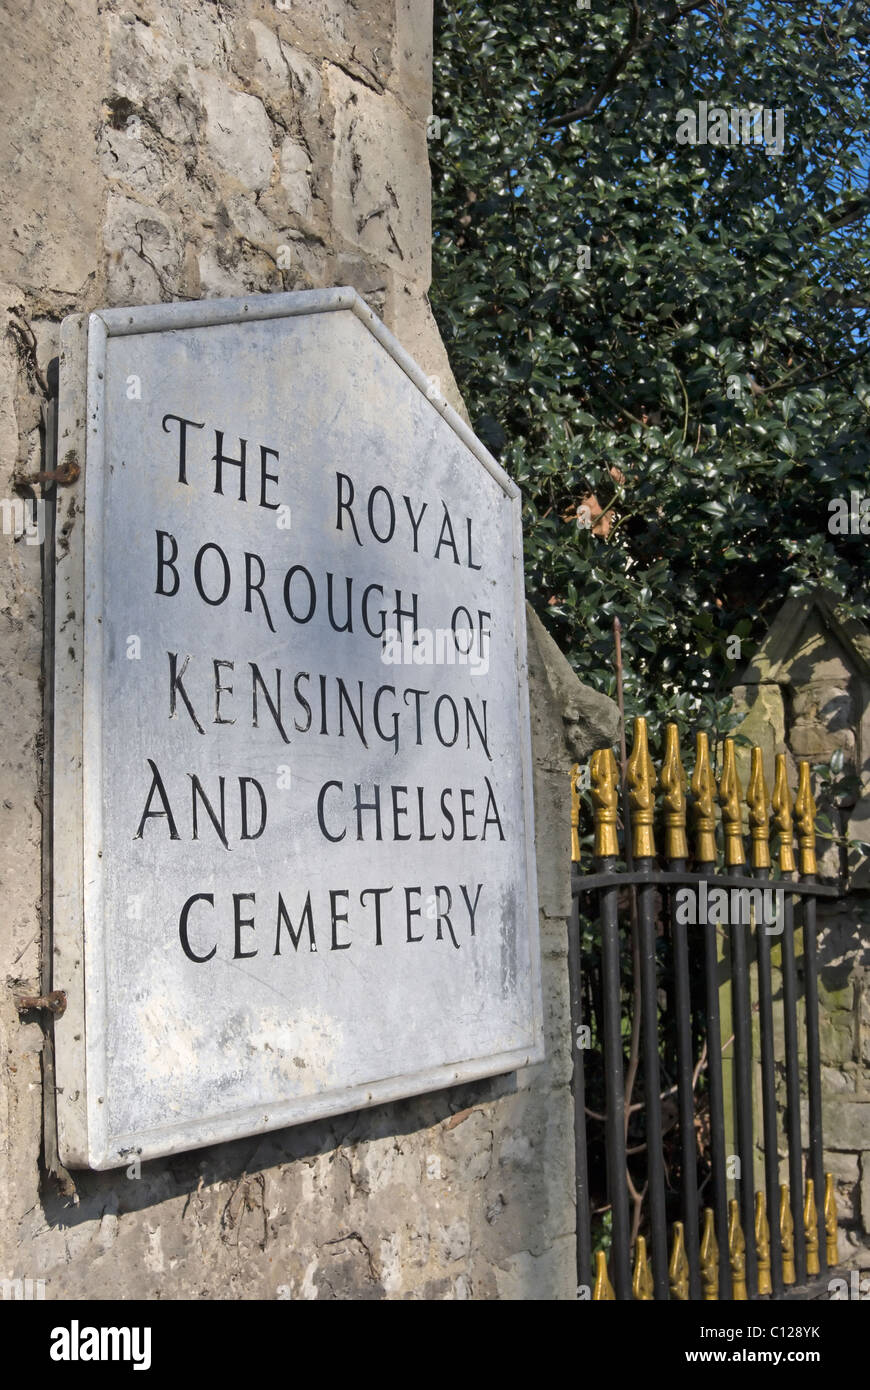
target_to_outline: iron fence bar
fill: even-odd
[[[717,945],[717,923],[705,919],[703,926],[705,954],[705,983],[707,1014],[707,1037],[711,1151],[713,1179],[713,1205],[719,1252],[719,1281],[720,1299],[728,1299],[731,1295],[731,1274],[728,1247],[728,1211],[724,1119],[724,1095]]]
[[[620,950],[618,911],[618,885],[607,887],[607,866],[615,861],[609,857],[598,861],[603,866],[603,890],[600,895],[600,916],[602,941],[603,1011],[603,1034],[606,1108],[605,1113],[605,1140],[608,1196],[611,1207],[611,1276],[617,1300],[631,1300],[628,1198],[626,1159],[624,1077],[622,1033]]]
[[[730,924],[735,1071],[737,1084],[736,1106],[737,1144],[740,1166],[738,1186],[742,1222],[745,1240],[746,1280],[748,1296],[752,1298],[757,1293],[757,1263],[754,1237],[754,1173],[751,1052],[751,1025],[747,941],[749,927],[739,913],[737,921]]]
[[[677,1029],[677,1068],[681,1161],[682,1211],[689,1268],[690,1299],[701,1300],[700,1245],[695,1124],[694,1120],[695,1104],[693,1080],[693,1064],[688,936],[686,923],[678,921],[670,902],[669,909],[674,958],[674,986]],[[685,861],[671,860],[672,867],[677,871],[685,867]]]
[[[640,935],[641,994],[646,1148],[653,1282],[656,1300],[668,1300],[668,1274],[667,1219],[661,1120],[661,1089],[658,1050],[658,1017],[655,920],[655,884],[651,877],[652,861],[640,860],[647,868],[647,882],[638,886],[638,911]]]
[[[794,1226],[794,1256],[796,1281],[799,1286],[806,1282],[806,1248],[803,1221],[803,1166],[802,1161],[797,1016],[797,985],[794,942],[794,915],[792,899],[788,898],[785,905],[785,922],[782,941],[784,1034],[785,1038],[786,1091],[789,1180],[791,1209]]]
[[[779,1225],[779,1150],[776,1099],[771,954],[771,941],[766,929],[767,923],[756,921],[756,937],[759,989],[762,1110],[766,1205],[770,1238],[770,1267],[772,1298],[781,1299],[784,1290],[781,1235]],[[765,883],[769,880],[769,870],[757,869],[757,877]]]
[[[581,985],[580,910],[579,896],[573,896],[568,929],[568,961],[573,1069],[576,1231],[577,1284],[592,1288],[592,1250],[590,1201],[586,1136],[584,1050],[580,1040],[583,1021]]]
[[[813,1178],[819,1230],[819,1261],[822,1272],[827,1269],[824,1206],[824,1177],[821,1092],[817,947],[816,926],[816,902],[810,897],[805,903],[803,924],[804,946],[805,1002],[807,1046],[807,1081],[809,1120],[809,1170]]]

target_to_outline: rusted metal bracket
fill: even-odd
[[[56,1017],[62,1016],[67,1006],[67,996],[64,990],[56,990],[44,995],[20,995],[15,998],[16,1006],[19,1013],[35,1010],[46,1010]]]
[[[49,483],[53,482],[64,485],[69,485],[75,483],[81,475],[81,469],[75,449],[70,449],[65,456],[61,464],[56,469],[49,471],[42,471],[32,474],[19,476],[15,479],[16,485],[30,485],[38,483]]]

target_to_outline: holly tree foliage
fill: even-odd
[[[832,499],[867,495],[870,361],[867,354],[870,83],[870,13],[865,3],[673,3],[558,0],[437,0],[433,110],[429,125],[434,211],[433,307],[474,427],[524,493],[525,566],[530,600],[585,682],[613,694],[613,617],[623,624],[627,712],[730,727],[728,690],[785,597],[819,588],[855,617],[869,616],[865,579],[870,536],[828,530]],[[681,113],[708,107],[762,108],[783,122],[782,153],[756,143],[680,143]]]

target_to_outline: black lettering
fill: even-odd
[[[359,842],[365,838],[363,833],[362,812],[375,810],[376,832],[375,838],[378,842],[382,839],[381,826],[380,795],[380,785],[374,784],[374,802],[366,803],[361,800],[361,784],[355,784],[355,807],[357,822],[357,838]]]
[[[333,596],[334,575],[327,571],[327,613],[329,622],[334,631],[339,632],[348,631],[350,634],[353,630],[352,619],[352,578],[345,577],[346,593],[346,610],[344,623],[340,626],[335,618]]]
[[[220,606],[226,599],[230,589],[231,577],[229,562],[221,547],[215,543],[208,542],[201,547],[197,553],[194,565],[194,577],[196,589],[203,601],[211,606]],[[209,598],[204,590],[202,583],[202,564],[206,551],[215,550],[223,566],[224,582],[222,591],[217,598]]]
[[[442,814],[449,824],[450,830],[449,835],[442,830],[442,838],[449,841],[454,837],[455,829],[455,821],[452,813],[448,808],[445,799],[448,798],[452,799],[452,788],[444,788],[441,794],[440,803]]]
[[[416,743],[418,746],[422,744],[421,721],[420,697],[429,694],[428,690],[409,688],[404,689],[403,700],[407,707],[409,695],[416,697],[415,703],[416,717]]]
[[[470,927],[471,936],[475,936],[475,918],[477,907],[483,884],[478,884],[473,904],[471,903],[465,886],[460,884],[460,888],[466,903],[469,915]]]
[[[434,712],[434,723],[436,735],[439,741],[443,746],[450,747],[456,743],[458,737],[459,725],[458,712],[455,704],[451,697],[445,694],[440,696],[436,702]],[[446,703],[449,707],[453,716],[454,729],[452,738],[444,738],[441,727],[441,708]]]
[[[220,682],[220,668],[227,668],[232,671],[234,667],[234,662],[227,660],[218,660],[213,660],[215,696],[215,709],[214,724],[231,725],[235,723],[235,719],[225,719],[221,717],[220,708],[220,698],[223,693],[233,694],[233,686],[223,686]]]
[[[265,597],[262,592],[262,587],[265,577],[265,566],[262,558],[256,552],[245,552],[245,579],[246,585],[245,612],[252,613],[251,599],[253,593],[257,593],[263,608],[269,629],[275,634],[276,630],[272,622],[268,606]],[[255,584],[252,579],[252,564],[255,560],[259,568],[259,578]]]
[[[155,532],[157,540],[157,580],[155,594],[163,596],[174,596],[178,591],[180,583],[180,577],[173,563],[178,556],[178,545],[175,539],[170,533],[159,530]],[[173,588],[167,590],[162,587],[162,576],[165,569],[171,570],[174,582]],[[172,551],[168,558],[164,556],[163,542],[165,538],[171,543]]]
[[[422,891],[420,887],[405,887],[404,891],[405,897],[406,929],[406,935],[408,943],[417,942],[424,940],[423,935],[417,936],[412,934],[411,925],[412,917],[421,917],[421,910],[419,906],[412,908],[410,904],[411,900],[409,895],[416,894],[419,900],[419,897]]]
[[[240,911],[242,899],[255,903],[255,893],[233,893],[234,911],[234,932],[235,946],[233,959],[252,958],[257,955],[257,948],[251,951],[242,951],[241,946],[241,927],[255,928],[254,918],[241,918]]]
[[[249,662],[252,672],[252,727],[259,728],[258,717],[257,691],[259,685],[275,724],[279,731],[284,742],[289,744],[290,740],[284,729],[281,716],[281,669],[276,667],[276,704],[272,699],[257,665],[253,662]]]
[[[198,840],[197,798],[200,798],[224,848],[229,849],[225,826],[225,779],[223,775],[219,776],[220,806],[220,818],[219,821],[210,802],[204,791],[199,777],[193,774],[188,774],[192,784],[192,813],[193,839]]]
[[[466,745],[470,750],[470,730],[473,723],[480,742],[488,759],[493,761],[488,748],[487,719],[487,699],[481,699],[481,704],[483,719],[483,728],[482,728],[474,711],[470,697],[464,696],[464,702],[466,717]]]
[[[260,445],[261,466],[260,497],[259,505],[264,508],[278,510],[280,504],[266,501],[266,481],[278,482],[278,475],[268,473],[266,465],[267,456],[271,455],[277,461],[279,457],[279,451]]]
[[[255,778],[247,776],[239,776],[241,820],[241,829],[240,840],[253,840],[259,838],[263,833],[266,827],[267,817],[267,801],[262,786]],[[247,788],[250,785],[257,789],[260,805],[260,823],[258,829],[249,833],[248,822]]]
[[[188,935],[188,918],[192,906],[196,901],[204,900],[214,907],[214,894],[199,893],[191,896],[185,903],[182,908],[179,920],[179,935],[183,951],[190,960],[196,963],[203,963],[211,959],[216,953],[216,946],[206,955],[202,956],[195,954],[191,948]]]
[[[344,681],[341,677],[336,677],[339,701],[339,737],[345,736],[344,729],[344,710],[346,706],[359,738],[364,747],[368,746],[365,738],[363,724],[363,712],[364,696],[362,679],[358,682],[359,690],[359,712],[355,711],[349,697]]]
[[[394,504],[390,493],[383,485],[374,486],[369,495],[367,512],[370,530],[375,539],[385,545],[391,540],[394,533],[396,520]],[[383,494],[387,501],[388,509],[389,526],[386,535],[379,534],[374,523],[374,500],[376,494]]]
[[[316,607],[316,590],[314,580],[310,573],[304,566],[298,564],[291,567],[287,572],[285,576],[283,593],[285,607],[290,617],[295,621],[301,624],[306,624],[313,617]],[[297,573],[303,574],[307,581],[309,589],[309,608],[307,614],[303,617],[296,614],[293,610],[290,599],[290,589],[293,578]]]
[[[424,787],[418,785],[417,790],[418,799],[419,827],[420,829],[419,838],[421,842],[434,840],[436,837],[435,833],[428,835],[425,833],[424,810]]]
[[[379,710],[381,697],[384,692],[388,692],[395,696],[396,688],[388,685],[379,687],[375,693],[373,700],[373,720],[376,733],[384,742],[393,742],[394,753],[398,754],[399,748],[399,720],[398,713],[394,710],[392,715],[393,723],[393,729],[392,734],[383,732],[380,723]]]
[[[339,792],[343,790],[343,783],[339,781],[330,781],[322,785],[318,796],[317,807],[318,824],[324,837],[336,844],[346,836],[346,827],[337,835],[333,835],[327,830],[324,819],[323,810],[326,792],[331,788],[338,788]]]
[[[336,471],[337,489],[336,529],[340,531],[343,529],[342,512],[346,510],[355,539],[358,545],[363,546],[358,532],[352,509],[354,494],[354,487],[350,477]],[[342,499],[343,483],[347,483],[347,500]]]
[[[377,592],[383,599],[384,591],[380,584],[369,584],[363,594],[361,607],[364,627],[369,635],[375,638],[382,638],[386,627],[386,610],[381,609],[379,613],[381,620],[381,627],[376,631],[370,627],[368,612],[368,601],[370,593]]]
[[[280,942],[282,925],[286,928],[293,944],[294,950],[298,950],[298,946],[303,929],[307,925],[309,937],[309,948],[312,953],[317,951],[313,922],[310,891],[306,897],[298,929],[294,932],[292,924],[281,894],[278,895],[278,915],[274,955],[280,955]]]
[[[429,504],[424,502],[417,517],[415,518],[410,499],[407,495],[402,495],[411,524],[413,533],[413,549],[414,553],[418,553],[418,533],[420,524]]]
[[[310,730],[312,723],[312,709],[306,698],[301,693],[299,689],[299,682],[302,680],[310,681],[310,673],[300,672],[296,675],[294,682],[294,694],[298,702],[307,714],[307,724],[301,725],[294,718],[294,727],[299,732],[306,732]]]
[[[205,731],[199,722],[183,685],[183,678],[188,665],[191,659],[190,655],[186,656],[180,671],[177,671],[177,654],[173,652],[168,652],[170,681],[169,700],[169,718],[176,718],[176,694],[180,695],[195,727],[199,733],[204,735]]]
[[[187,445],[186,432],[188,427],[200,429],[204,428],[204,422],[200,423],[172,414],[167,414],[163,417],[162,424],[163,431],[168,433],[167,421],[176,421],[179,425],[179,463],[178,482],[187,485],[186,468],[186,449]]]
[[[480,571],[482,567],[473,563],[472,554],[472,518],[466,518],[467,526],[467,564],[470,569]]]
[[[461,808],[462,820],[462,840],[475,840],[477,835],[467,833],[469,822],[473,822],[474,812],[473,803],[474,793],[473,789],[460,789]],[[472,805],[467,805],[466,798],[471,798]]]
[[[176,840],[180,839],[172,813],[168,797],[157,767],[150,757],[147,761],[152,773],[152,779],[142,816],[134,839],[142,839],[144,826],[147,819],[155,817],[166,816],[170,834],[170,839]],[[155,793],[160,797],[164,810],[150,810],[152,799]]]
[[[375,927],[376,931],[375,940],[375,945],[378,946],[382,945],[381,927],[381,897],[387,893],[393,891],[392,886],[384,888],[375,888],[364,890],[360,893],[360,902],[363,907],[365,904],[365,898],[370,895],[374,896],[375,900]]]
[[[505,838],[502,828],[493,789],[489,779],[485,777],[487,792],[487,796],[481,840],[485,840],[487,826],[491,823],[495,824],[498,828],[500,838],[503,842]],[[491,808],[492,814],[489,813]]]
[[[399,805],[399,795],[407,796],[407,786],[392,785],[391,789],[393,828],[393,840],[408,841],[412,838],[411,834],[399,834],[398,827],[400,817],[408,817],[407,805]]]
[[[347,913],[337,913],[336,908],[337,899],[342,896],[346,901],[349,897],[349,890],[330,890],[331,934],[331,950],[350,949],[351,942],[340,943],[337,938],[336,928],[339,923],[347,924],[348,918]]]
[[[224,455],[223,450],[224,435],[222,431],[215,430],[216,449],[213,459],[216,466],[215,471],[215,485],[214,490],[218,495],[223,495],[223,465],[226,463],[240,468],[239,487],[239,500],[243,502],[247,500],[246,495],[246,440],[240,438],[241,458],[237,459]]]
[[[436,885],[434,889],[437,913],[436,928],[436,940],[443,940],[441,925],[442,921],[445,923],[454,947],[460,950],[460,946],[454,934],[449,914],[452,903],[452,895],[449,888],[444,885]],[[442,911],[440,896],[442,892],[446,894],[447,900],[446,909]]]
[[[460,565],[451,519],[447,506],[442,499],[442,505],[444,513],[438,539],[435,550],[435,558],[439,559],[442,545],[449,546],[453,553],[454,563]]]

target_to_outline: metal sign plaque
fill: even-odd
[[[53,985],[69,997],[55,1028],[60,1152],[67,1165],[106,1168],[321,1117],[524,1066],[543,1057],[518,490],[352,289],[102,311],[64,323],[59,458],[74,450],[84,469],[59,502],[55,665]]]

